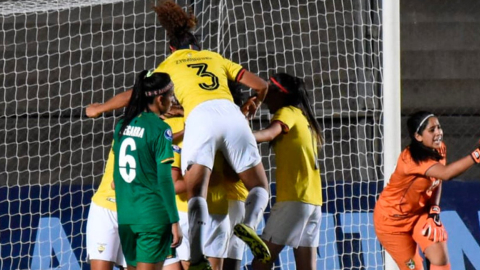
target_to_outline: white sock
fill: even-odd
[[[259,187],[255,187],[250,190],[245,202],[245,213],[244,224],[250,227],[255,230],[262,217],[269,200],[269,195],[266,189]]]
[[[204,245],[205,239],[206,227],[209,217],[208,212],[208,208],[207,203],[205,198],[199,196],[197,197],[192,197],[188,202],[188,212],[189,232],[190,254],[190,262],[193,264],[197,263],[204,258]]]

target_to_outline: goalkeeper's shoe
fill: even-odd
[[[206,259],[204,259],[199,262],[195,264],[191,264],[188,269],[191,270],[212,270],[212,268],[208,260]]]
[[[234,226],[234,234],[247,244],[250,248],[252,253],[256,259],[263,263],[268,263],[271,259],[271,255],[268,247],[263,241],[256,233],[253,229],[244,224],[240,223]]]

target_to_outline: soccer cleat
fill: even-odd
[[[267,263],[271,260],[271,255],[269,250],[267,246],[263,241],[256,233],[253,229],[244,224],[238,224],[234,225],[234,234],[247,244],[250,248],[252,253],[256,259],[263,263]]]
[[[206,259],[204,259],[199,262],[195,264],[191,264],[188,269],[191,270],[212,270],[212,268],[208,260]]]

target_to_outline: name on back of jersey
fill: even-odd
[[[123,135],[130,136],[134,137],[143,138],[144,132],[145,131],[144,128],[140,127],[137,127],[128,125],[125,129],[123,133]]]

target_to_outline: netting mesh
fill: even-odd
[[[84,117],[84,106],[93,102],[103,102],[133,85],[135,76],[141,70],[153,68],[165,58],[167,51],[165,32],[159,27],[149,1],[64,1],[9,1],[0,3],[0,12],[2,57],[0,63],[4,71],[0,76],[0,110],[4,113],[0,118],[0,150],[7,154],[0,158],[1,178],[5,180],[1,188],[0,232],[1,269],[88,268],[85,249],[85,225],[90,199],[101,178],[115,123],[122,111],[105,114],[95,120]],[[381,85],[381,7],[379,1],[283,1],[177,1],[180,5],[191,6],[199,20],[196,32],[204,49],[216,51],[265,78],[275,72],[287,72],[304,79],[319,122],[323,128],[325,143],[320,156],[325,204],[318,253],[318,269],[381,269],[383,264],[380,247],[373,232],[371,213],[382,182]],[[264,166],[275,190],[275,158],[267,145],[261,145]],[[296,269],[291,249],[285,249],[276,264],[279,269]],[[265,109],[251,122],[254,129],[266,127],[270,116]],[[248,251],[244,263],[248,264],[252,257]]]

